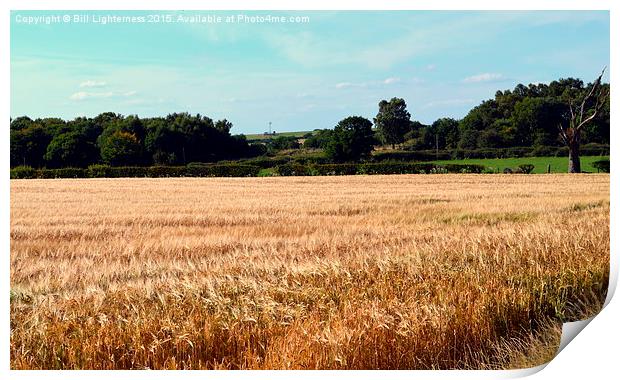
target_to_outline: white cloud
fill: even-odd
[[[80,83],[79,87],[82,88],[86,87],[89,88],[98,87],[102,87],[106,86],[107,83],[104,81],[100,81],[88,80],[81,83]]]
[[[429,64],[426,66],[426,70],[431,71],[435,70],[436,69],[436,65],[434,64]]]
[[[470,83],[489,82],[493,82],[505,79],[503,75],[498,73],[483,73],[464,78],[463,81],[465,83]]]
[[[136,94],[136,91],[129,91],[121,93],[117,93],[109,91],[107,92],[94,92],[80,91],[71,95],[68,99],[79,101],[88,99],[101,98],[124,97],[130,97]]]
[[[341,82],[336,84],[335,86],[337,89],[356,88],[375,88],[387,85],[391,85],[396,84],[401,82],[401,78],[395,77],[389,77],[383,80],[364,82],[356,82],[358,83],[350,82]]]
[[[114,94],[111,92],[102,92],[98,93],[94,92],[89,92],[81,91],[73,94],[70,97],[71,100],[83,100],[91,98],[108,98],[113,96]]]
[[[401,79],[396,77],[389,77],[382,82],[385,84],[392,84],[397,83],[401,81]]]

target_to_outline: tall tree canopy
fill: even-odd
[[[383,142],[386,144],[391,144],[393,148],[395,144],[399,144],[403,142],[405,133],[407,132],[410,125],[410,114],[407,110],[407,106],[405,100],[401,98],[393,98],[389,102],[383,99],[379,104],[379,111],[374,120],[375,125]]]
[[[362,158],[369,156],[375,143],[374,134],[372,130],[372,124],[369,120],[359,116],[352,116],[341,120],[334,129],[333,133],[330,140],[327,144],[326,151],[327,155],[333,160],[338,162],[349,161],[356,161]]]

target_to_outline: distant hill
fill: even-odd
[[[261,140],[273,138],[283,136],[289,136],[298,137],[300,138],[309,133],[315,133],[312,131],[299,131],[295,132],[285,132],[270,134],[249,134],[245,135],[248,141],[249,140]]]

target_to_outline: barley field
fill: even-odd
[[[551,360],[558,346],[561,322],[589,317],[599,310],[606,295],[609,267],[609,175],[415,175],[320,177],[11,180],[10,321],[11,369],[377,369],[524,368]]]

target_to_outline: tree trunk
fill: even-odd
[[[568,145],[569,150],[569,154],[568,173],[581,173],[581,167],[579,153],[579,145],[578,141]]]

